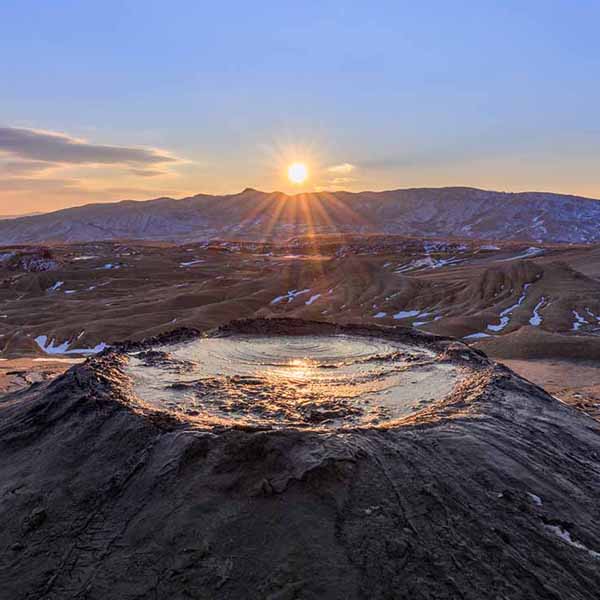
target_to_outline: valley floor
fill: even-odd
[[[206,331],[242,317],[292,317],[315,321],[403,327],[461,339],[543,387],[562,400],[597,415],[600,404],[600,368],[593,363],[600,358],[600,245],[568,245],[413,238],[383,235],[339,236],[298,237],[285,244],[231,241],[179,245],[153,242],[111,242],[31,247],[7,247],[0,250],[0,394],[55,376],[73,363],[119,341],[143,339],[182,327]]]
[[[589,361],[559,360],[551,359],[526,360],[518,359],[501,359],[498,361],[504,364],[523,377],[543,388],[555,397],[568,404],[576,407],[596,418],[600,419],[600,363]]]
[[[50,380],[65,372],[70,367],[74,364],[83,362],[83,359],[70,359],[21,358],[17,359],[8,359],[0,361],[0,394],[12,392],[28,387],[33,383]]]

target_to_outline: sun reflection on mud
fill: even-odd
[[[208,424],[232,424],[329,428],[354,425],[367,426],[397,419],[420,410],[449,393],[456,382],[458,374],[455,366],[437,361],[434,353],[426,349],[388,340],[349,335],[311,336],[239,336],[207,338],[168,347],[159,347],[130,356],[128,371],[133,380],[136,395],[142,402]]]

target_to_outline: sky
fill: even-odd
[[[600,3],[596,1],[385,1],[221,2],[134,0],[2,0],[0,10],[0,215],[27,214],[93,202],[238,192],[247,187],[288,192],[346,189],[352,191],[463,185],[509,191],[536,190],[578,194],[600,198],[600,41]],[[306,163],[310,176],[303,185],[293,185],[286,176],[287,165],[296,161]]]

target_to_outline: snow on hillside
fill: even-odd
[[[261,239],[268,236],[286,239],[311,233],[377,233],[437,237],[457,237],[493,240],[525,240],[535,243],[553,242],[582,243],[600,241],[600,202],[592,199],[548,193],[507,193],[465,188],[424,188],[379,192],[351,193],[347,192],[317,193],[291,196],[248,189],[239,194],[224,196],[199,195],[179,200],[166,198],[140,202],[131,201],[83,206],[51,213],[0,221],[0,238],[4,244],[132,239],[183,241],[200,241],[226,237]]]

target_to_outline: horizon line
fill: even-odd
[[[600,198],[560,192],[555,192],[544,190],[532,190],[510,191],[489,189],[466,185],[456,185],[452,186],[415,186],[403,188],[394,188],[378,190],[362,190],[356,192],[342,189],[334,190],[318,190],[299,192],[290,194],[279,190],[265,191],[249,186],[238,192],[219,194],[213,194],[201,192],[194,194],[179,197],[171,196],[158,196],[153,198],[139,199],[128,198],[117,200],[110,200],[103,202],[88,202],[54,210],[33,212],[20,214],[10,213],[4,215],[0,213],[0,221],[34,217],[95,206],[107,206],[128,203],[148,203],[162,200],[183,201],[202,196],[216,198],[234,197],[253,192],[271,196],[283,196],[287,198],[296,198],[304,196],[328,194],[332,195],[337,194],[359,195],[364,194],[382,194],[398,192],[419,191],[428,190],[432,191],[453,190],[469,190],[490,193],[494,193],[510,195],[541,194],[575,198],[581,200],[599,202]]]

